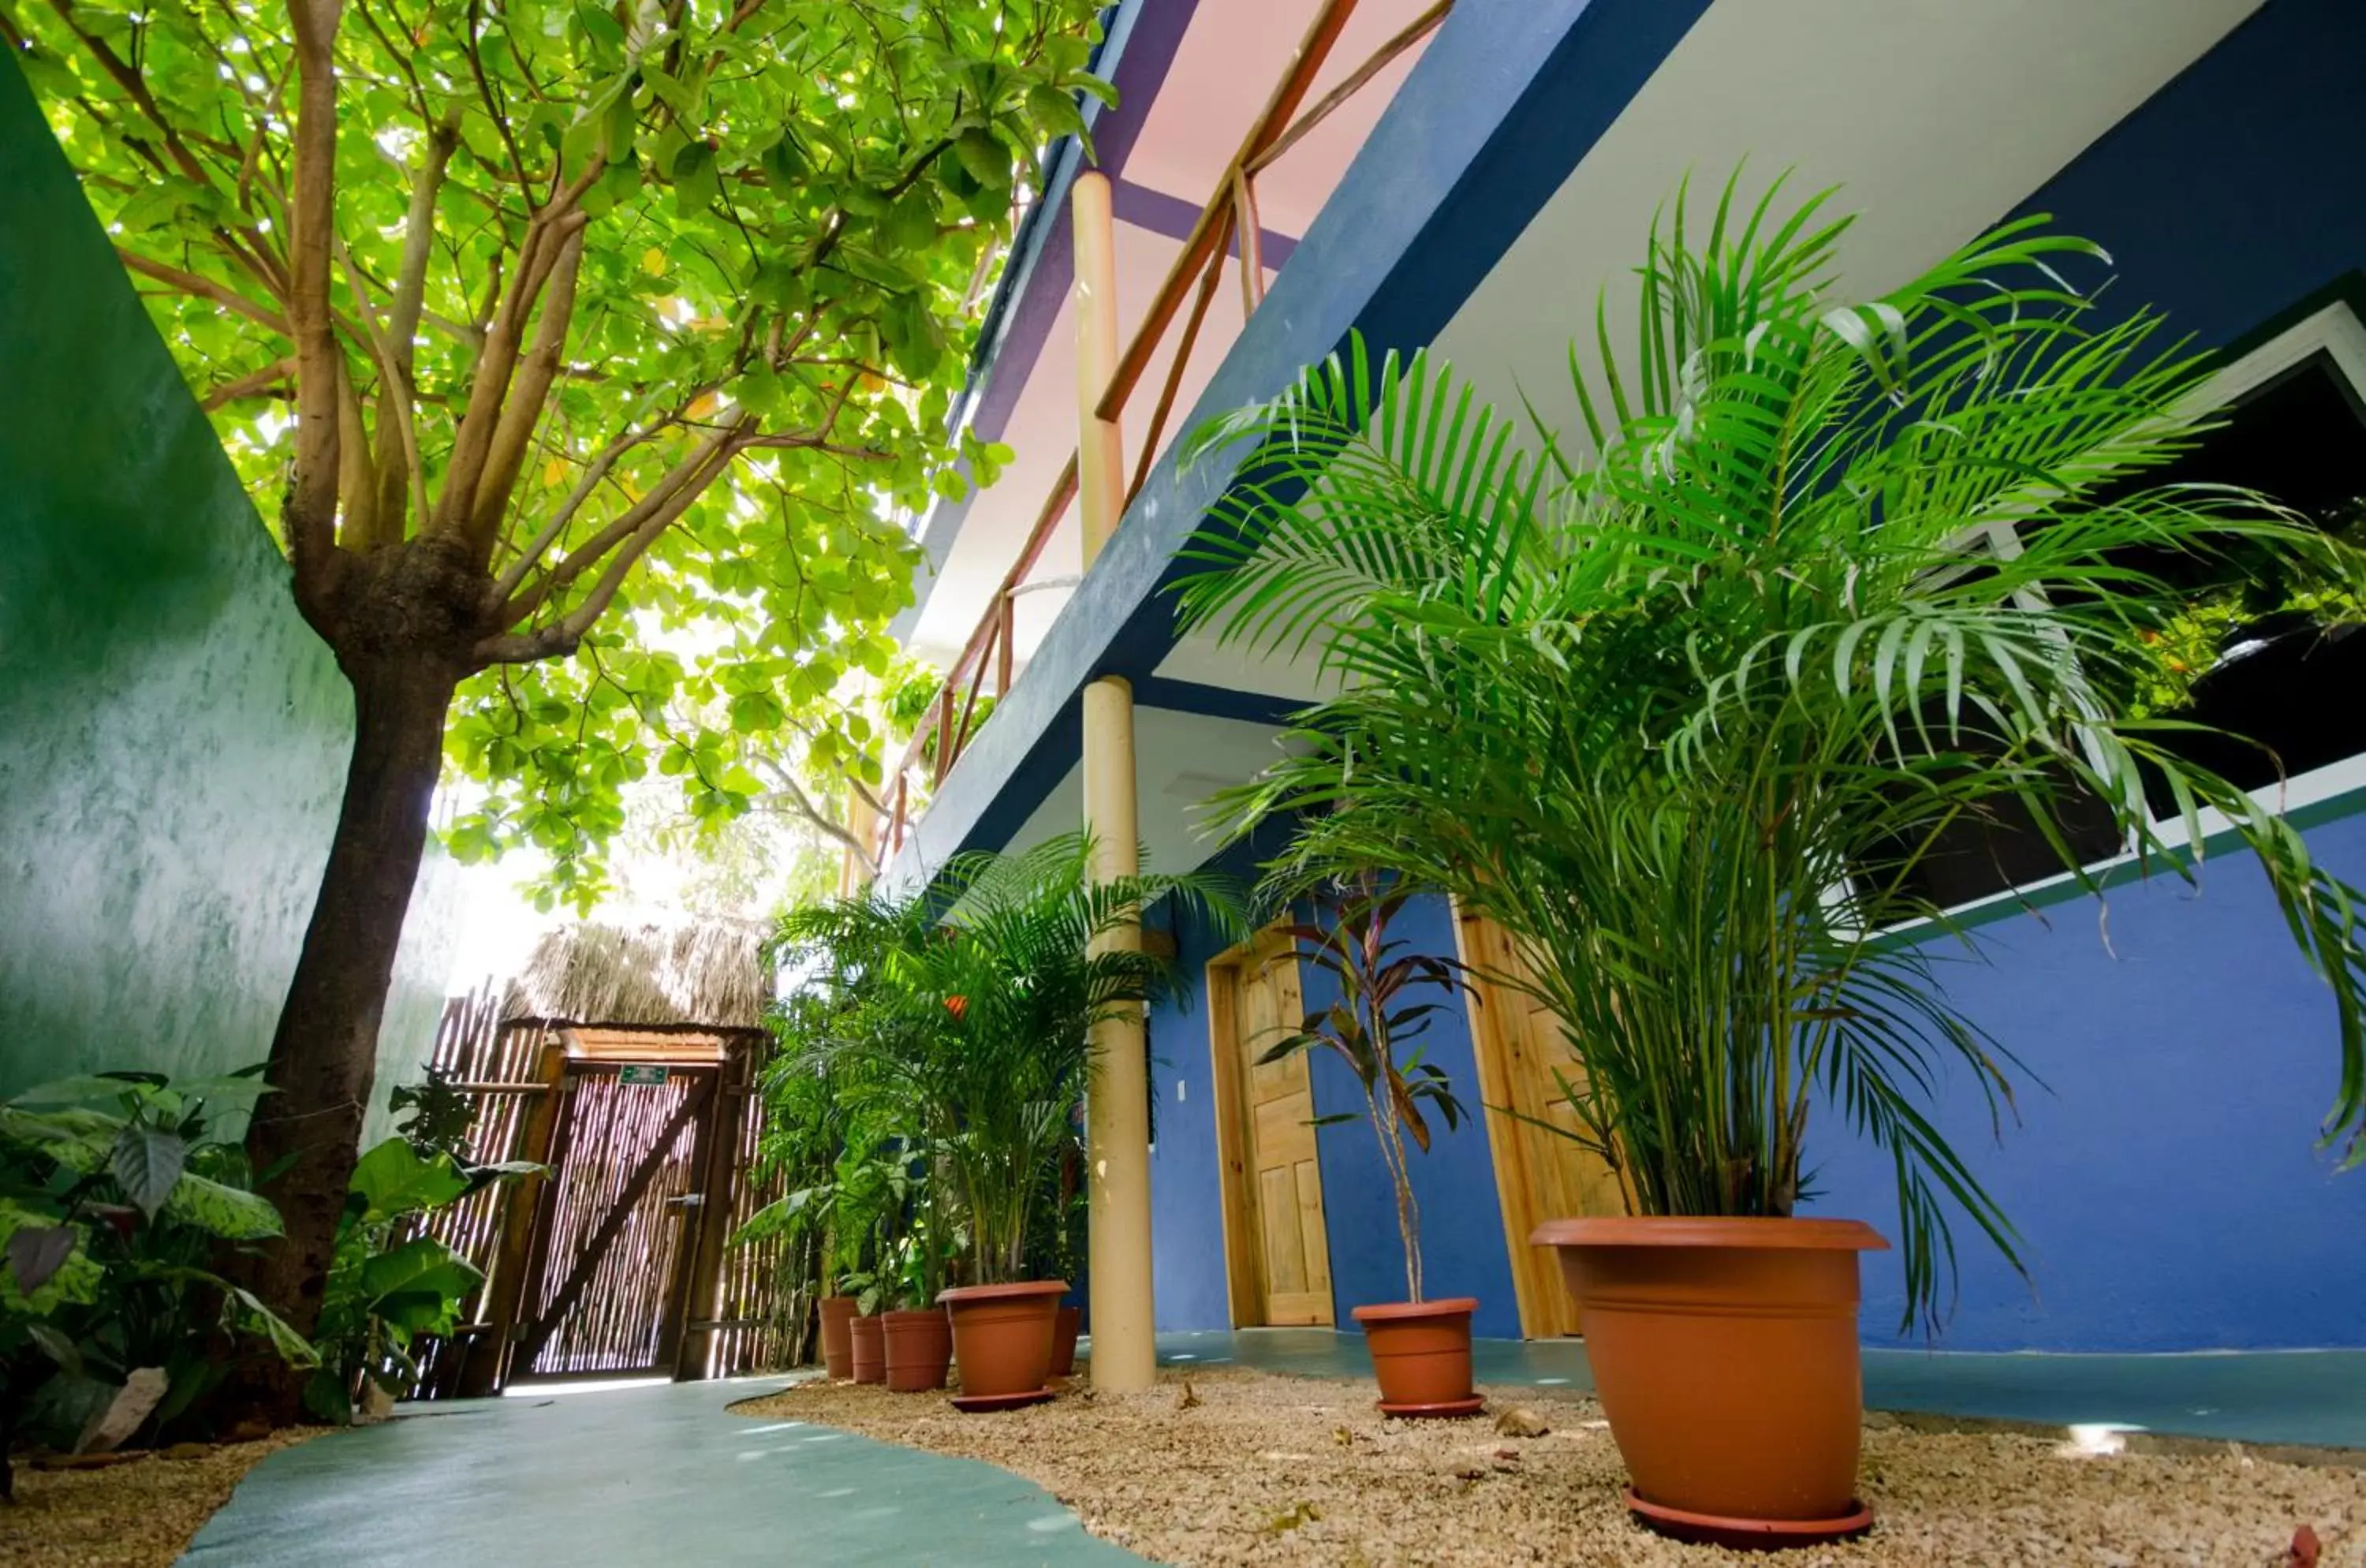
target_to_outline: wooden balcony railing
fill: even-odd
[[[1129,508],[1164,449],[1167,425],[1236,235],[1245,321],[1263,301],[1265,288],[1256,179],[1395,60],[1435,30],[1451,9],[1452,0],[1437,0],[1310,107],[1301,110],[1356,9],[1358,0],[1325,0],[1254,124],[1220,177],[1123,354],[1095,411],[1100,420],[1119,420],[1180,314],[1182,335],[1158,393],[1125,497]],[[984,616],[953,662],[924,720],[886,777],[888,790],[872,830],[872,870],[878,871],[903,847],[916,816],[915,776],[932,791],[951,771],[978,729],[981,697],[1001,698],[1012,685],[1015,598],[1078,491],[1078,457],[1073,451]]]

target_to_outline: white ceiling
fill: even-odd
[[[1139,705],[1135,713],[1136,785],[1144,870],[1176,875],[1198,868],[1218,850],[1200,804],[1219,789],[1247,780],[1278,754],[1278,734],[1271,727]],[[1018,852],[1082,824],[1083,803],[1080,766],[1072,768],[1004,848]]]
[[[1696,214],[1707,218],[1726,178],[1747,160],[1742,193],[1753,198],[1786,168],[1797,193],[1841,186],[1829,210],[1862,214],[1841,249],[1848,287],[1870,295],[1906,281],[2010,210],[2258,7],[2256,0],[1718,0],[1692,29],[1436,340],[1436,351],[1515,414],[1524,389],[1548,418],[1574,425],[1566,349],[1580,331],[1591,335],[1597,288],[1609,288],[1609,321],[1633,321],[1634,276],[1656,209],[1689,174]]]

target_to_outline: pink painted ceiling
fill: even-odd
[[[1200,0],[1119,178],[1179,201],[1178,214],[1203,205],[1293,56],[1320,0]],[[986,612],[993,591],[1016,558],[1077,437],[1073,309],[1065,302],[1015,403],[1003,440],[1018,454],[997,486],[973,504],[908,640],[916,653],[949,663]],[[1256,180],[1262,227],[1292,239],[1302,233],[1344,173],[1419,52],[1418,46],[1391,63]],[[1180,249],[1180,239],[1121,220],[1117,233],[1119,311],[1123,333],[1131,338]],[[1231,260],[1187,368],[1160,448],[1172,442],[1242,326],[1243,309],[1237,260]],[[1059,580],[1076,577],[1081,563],[1073,507],[1030,577],[1040,588],[1020,595],[1014,640],[1021,660],[1038,644],[1069,594]],[[1362,0],[1306,102],[1312,105],[1427,7],[1427,0]],[[1131,474],[1180,334],[1178,320],[1135,392],[1123,423]],[[1065,287],[1066,279],[1038,274],[1031,287]]]

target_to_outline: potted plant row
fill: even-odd
[[[1170,895],[1197,904],[1226,929],[1238,928],[1237,902],[1220,880],[1144,875],[1105,883],[1093,879],[1089,840],[1071,833],[1020,854],[957,857],[928,889],[902,896],[869,891],[792,913],[783,924],[788,964],[825,1002],[807,1009],[800,1042],[905,1164],[873,1258],[901,1270],[907,1310],[886,1314],[882,1375],[895,1386],[893,1333],[934,1336],[934,1320],[946,1320],[964,1411],[1004,1409],[1046,1398],[1063,1327],[1065,1235],[1079,1192],[1081,1110],[1090,1071],[1092,1026],[1114,1010],[1140,1007],[1170,987],[1171,960],[1096,940]],[[851,1323],[854,1377],[863,1378],[864,1302]],[[858,1272],[846,1281],[884,1302],[894,1288]],[[1072,1361],[1076,1319],[1065,1329]]]
[[[2083,820],[2147,871],[2194,879],[2207,809],[2254,853],[2304,957],[2329,984],[2340,1024],[2342,1085],[2326,1135],[2353,1141],[2366,1120],[2366,958],[2351,921],[2360,896],[2313,860],[2293,827],[2195,760],[2189,722],[2146,709],[2153,646],[2196,591],[2268,566],[2358,592],[2360,556],[2262,496],[2157,479],[2210,419],[2203,361],[2167,343],[2157,314],[2095,299],[2105,261],[2095,246],[2017,219],[1876,297],[1840,291],[1848,221],[1776,184],[1754,204],[1729,186],[1709,221],[1653,226],[1630,341],[1602,326],[1571,354],[1575,431],[1505,418],[1427,355],[1369,362],[1359,341],[1277,397],[1198,432],[1189,459],[1226,450],[1245,466],[1194,550],[1186,626],[1263,650],[1318,647],[1335,694],[1300,714],[1272,764],[1229,803],[1245,827],[1276,817],[1294,824],[1278,872],[1304,886],[1380,869],[1447,889],[1517,942],[1571,1047],[1560,1089],[1633,1211],[1544,1225],[1583,1312],[1587,1355],[1645,1521],[1673,1533],[1768,1545],[1860,1531],[1859,1253],[1888,1245],[1864,1223],[1800,1213],[1811,1124],[1871,1143],[1895,1168],[1905,1323],[1936,1332],[1949,1300],[1954,1226],[1963,1219],[2020,1269],[2016,1230],[1945,1132],[1932,1098],[1943,1073],[2006,1115],[2022,1041],[1996,1042],[1939,981],[1940,957],[1976,940],[1925,874],[1934,858],[1992,855],[2009,832],[2089,895],[2103,893]],[[2175,829],[2146,810],[2145,786],[2180,804]]]

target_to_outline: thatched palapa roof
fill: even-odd
[[[504,1021],[533,1018],[555,1023],[658,1029],[755,1030],[760,1028],[768,990],[766,951],[769,926],[754,920],[711,918],[673,923],[623,926],[584,921],[559,927],[542,938],[523,973],[509,984],[501,1010]]]

